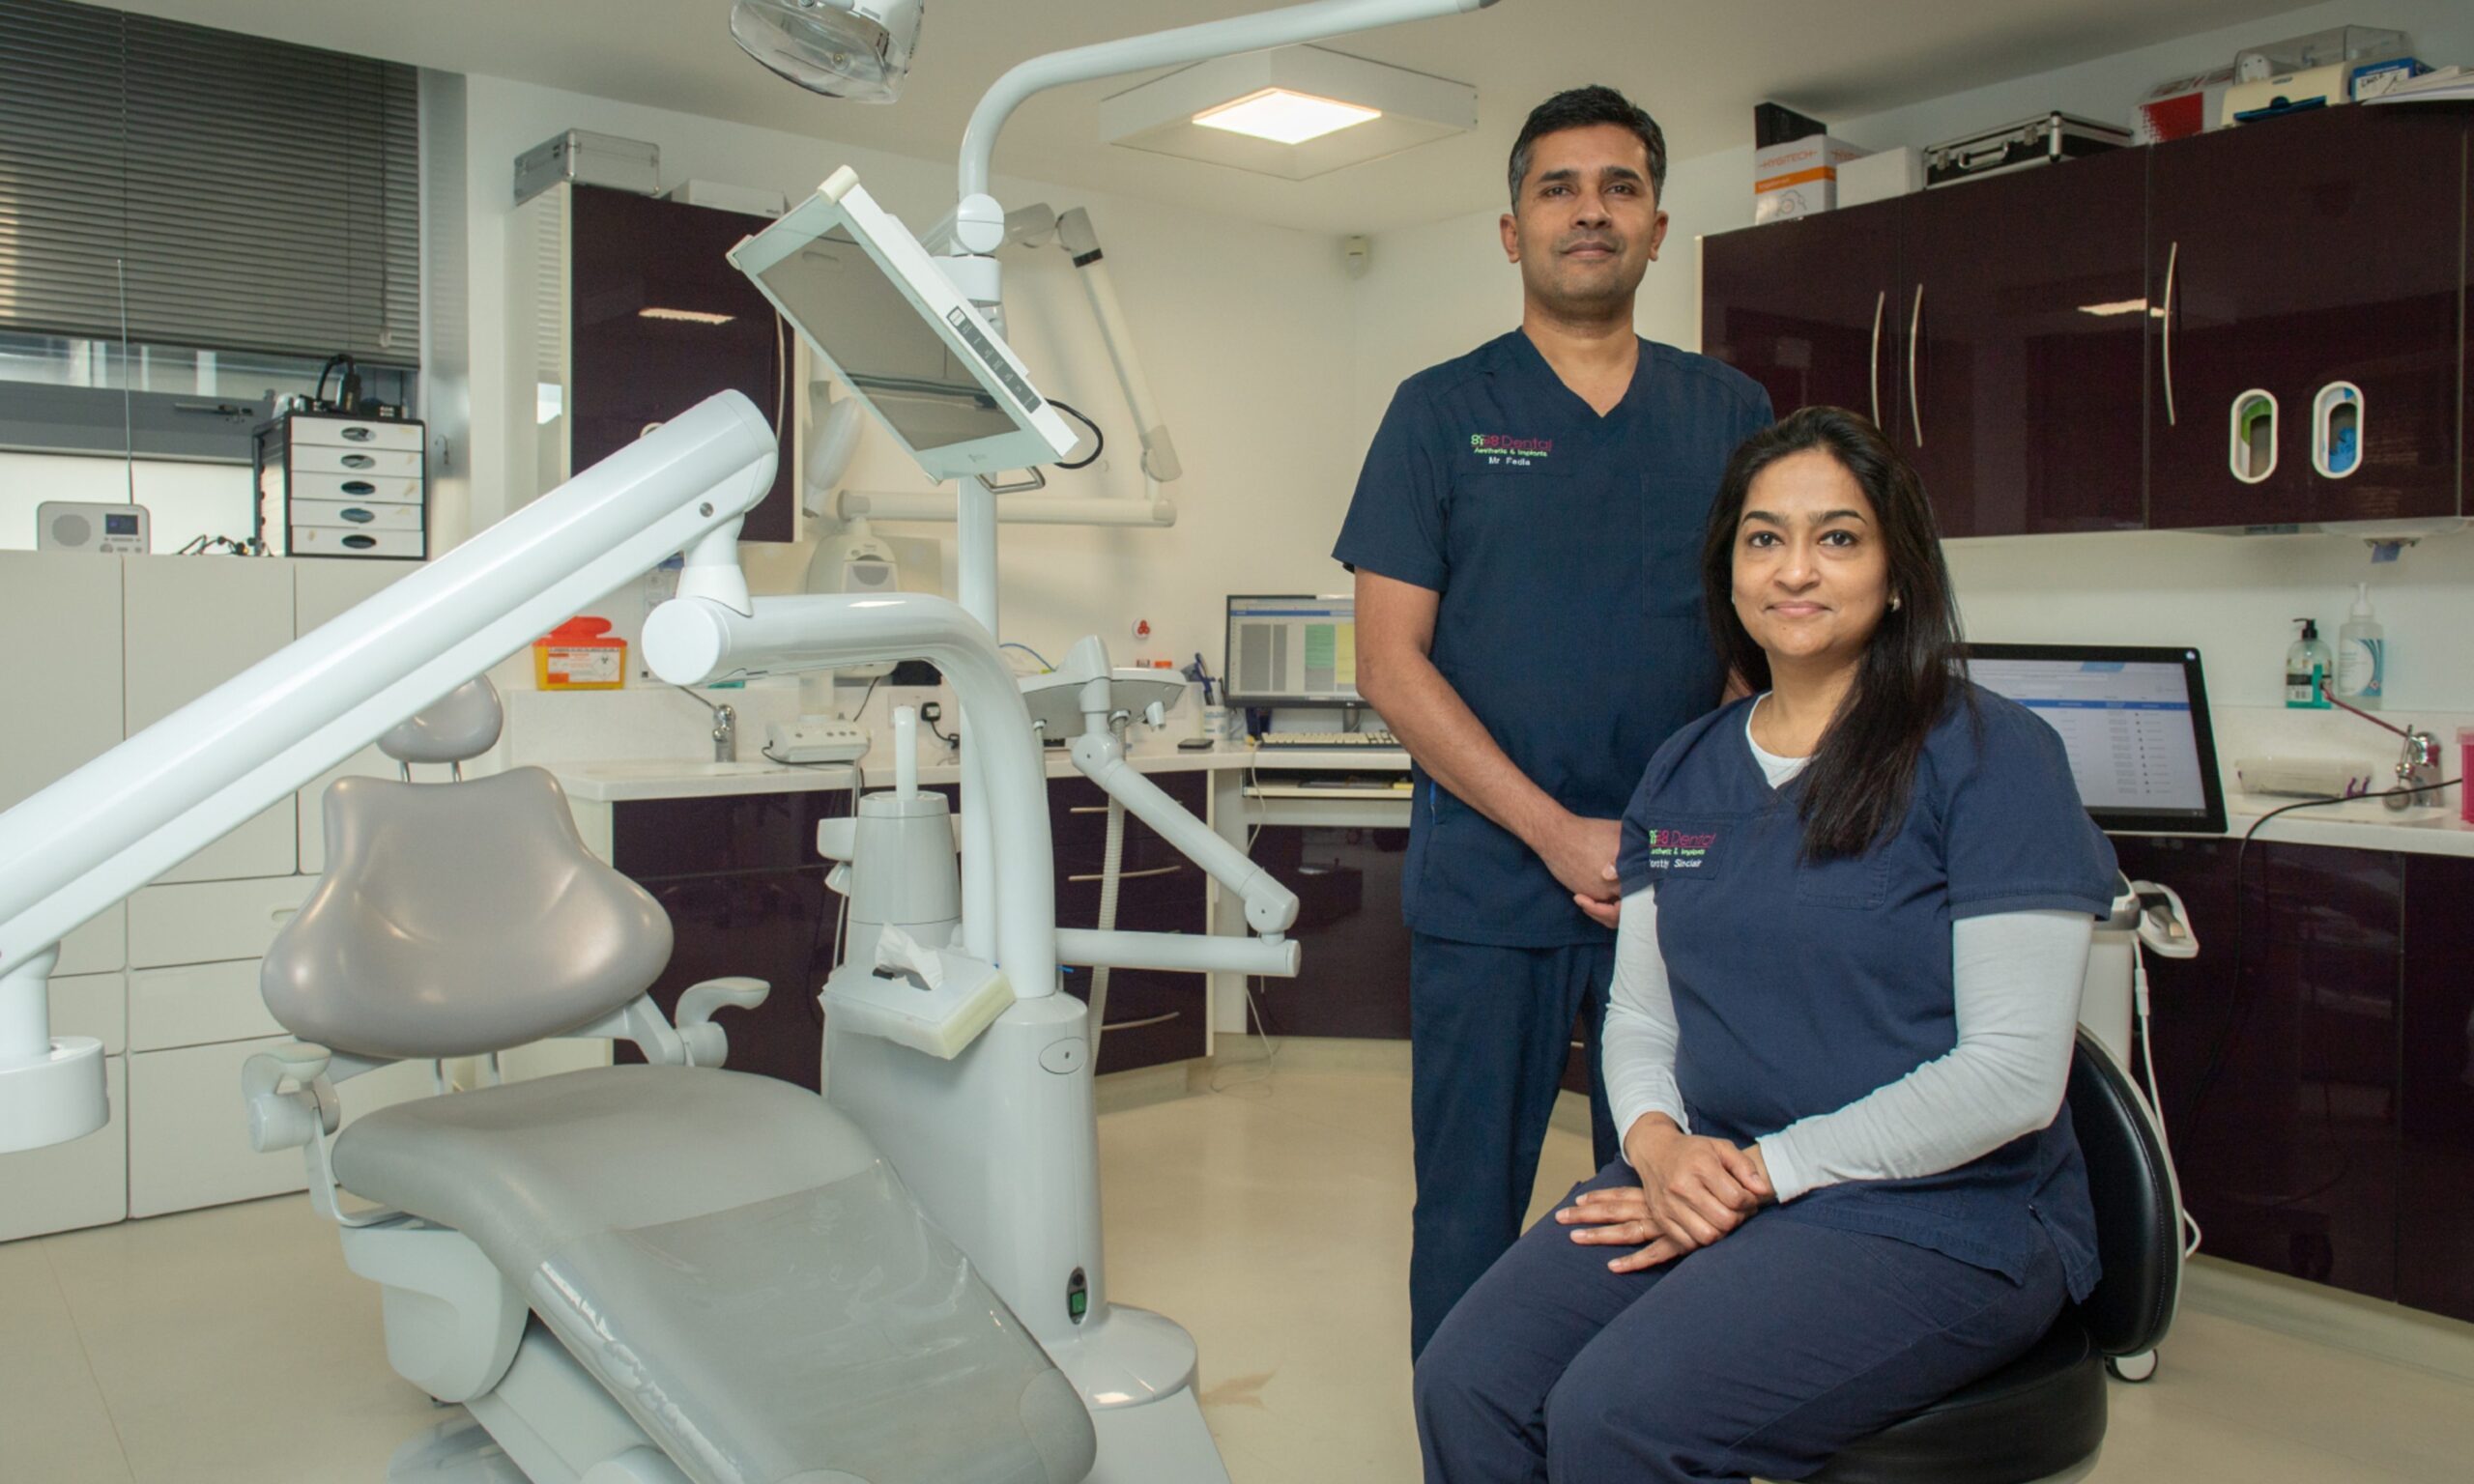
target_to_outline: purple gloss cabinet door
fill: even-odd
[[[1891,307],[1897,265],[1896,204],[1881,203],[1712,236],[1702,242],[1703,352],[1763,384],[1779,416],[1805,406],[1829,405],[1856,410],[1886,425],[1899,408],[1899,384],[1893,376]]]
[[[2460,110],[2351,105],[2248,125],[2152,150],[2147,272],[2161,309],[2149,379],[2150,524],[2163,528],[2456,515],[2459,509],[2466,124]],[[2360,389],[2353,430],[2348,474],[2332,478],[2315,466],[2312,421],[2322,391],[2342,382]]]
[[[776,427],[781,451],[773,487],[744,522],[743,539],[785,542],[792,538],[795,467],[789,432],[792,401],[781,358],[788,342],[767,300],[724,256],[737,242],[766,225],[765,218],[580,186],[574,188],[571,223],[571,377],[569,415],[571,469],[582,470],[633,442],[647,428],[724,389],[743,392]]]
[[[1902,409],[1888,431],[1918,471],[1944,536],[2140,528],[2144,520],[2143,364],[2147,331],[2142,237],[2148,151],[2128,149],[1931,190],[1900,199],[1900,273],[1891,307]]]

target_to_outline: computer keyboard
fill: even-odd
[[[1394,749],[1400,745],[1389,730],[1376,729],[1351,732],[1319,732],[1275,731],[1262,733],[1257,739],[1258,747],[1283,749]]]

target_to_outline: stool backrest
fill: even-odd
[[[2146,1101],[2129,1075],[2097,1040],[2082,1028],[2070,1075],[2068,1098],[2073,1126],[2086,1164],[2103,1273],[2100,1282],[2080,1308],[2080,1316],[2098,1350],[2112,1356],[2153,1351],[2171,1324],[2178,1298],[2182,1251],[2178,1193],[2168,1152]]]

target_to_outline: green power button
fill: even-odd
[[[1088,1306],[1087,1282],[1083,1271],[1077,1268],[1070,1277],[1066,1294],[1069,1316],[1074,1323],[1079,1324],[1085,1318]]]

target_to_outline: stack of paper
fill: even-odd
[[[2474,101],[2474,72],[2460,66],[2449,66],[2410,78],[2399,80],[2382,92],[2362,100],[2368,103],[2401,103],[2409,102]]]

